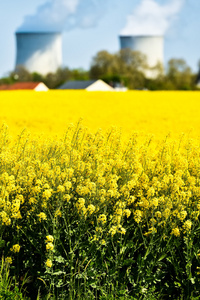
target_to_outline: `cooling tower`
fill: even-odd
[[[61,32],[17,32],[16,35],[17,54],[16,57],[16,67],[20,65],[26,68],[30,72],[36,72],[45,75],[50,72],[54,73],[62,64],[62,47]]]
[[[163,67],[164,63],[164,45],[163,36],[148,36],[144,35],[146,36],[120,36],[120,39],[121,49],[128,48],[132,49],[134,51],[138,51],[142,53],[146,56],[148,65],[152,70],[145,71],[145,75],[148,77],[156,77],[157,75],[157,71],[153,70],[153,67],[155,67],[159,62]]]

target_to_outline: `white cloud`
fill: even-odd
[[[142,0],[140,5],[136,8],[132,14],[127,17],[127,22],[124,28],[120,34],[123,35],[163,35],[167,30],[171,24],[173,20],[177,15],[181,8],[184,0],[171,0],[168,4],[162,5],[153,0]]]
[[[75,27],[81,27],[83,28],[95,26],[99,18],[104,12],[103,7],[105,7],[106,1],[103,6],[99,0],[51,0],[38,7],[38,8],[35,14],[30,16],[26,16],[23,23],[16,31],[56,31],[69,30]]]

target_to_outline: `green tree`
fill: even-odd
[[[167,85],[168,89],[183,90],[189,90],[194,88],[194,80],[193,75],[191,69],[187,64],[185,60],[181,59],[170,59],[168,63],[167,69],[166,80],[166,87]]]
[[[114,54],[110,54],[110,53],[106,51],[102,51],[98,52],[96,56],[93,57],[89,73],[91,79],[102,79],[109,83],[121,83],[131,88],[140,88],[144,87],[144,71],[147,67],[146,59],[144,55],[138,52],[133,51],[129,49],[124,49]]]
[[[145,71],[148,67],[146,60],[146,56],[141,53],[137,51],[133,51],[127,48],[128,49],[123,49],[119,51],[116,55],[116,60],[117,64],[116,65],[118,69],[118,74],[121,74],[123,82],[126,85],[131,89],[137,89],[144,88],[145,78]]]
[[[67,67],[65,68],[60,68],[54,73],[48,73],[45,77],[44,75],[43,81],[50,89],[54,89],[63,84],[63,83],[71,78],[71,71]]]
[[[80,68],[79,69],[75,69],[71,70],[70,79],[73,80],[88,80],[89,78],[89,76],[88,71],[83,70],[85,69]]]
[[[32,76],[32,81],[37,82],[43,82],[44,80],[43,76],[40,74],[36,72],[34,72],[30,75]]]
[[[16,81],[23,82],[32,81],[32,76],[30,72],[24,67],[19,65],[19,67],[18,65],[14,71],[10,73],[10,78],[11,76],[12,80],[16,82]]]
[[[112,76],[113,74],[113,68],[114,58],[115,56],[104,50],[99,52],[93,57],[89,73],[90,78],[94,79],[98,79],[103,76]]]

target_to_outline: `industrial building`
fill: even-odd
[[[48,73],[55,73],[58,68],[62,66],[62,41],[60,32],[16,32],[16,43],[17,49],[16,62],[16,66],[22,66],[26,68],[30,73],[35,72],[45,75]]]
[[[154,68],[159,64],[164,67],[164,41],[163,36],[157,36],[151,35],[153,36],[145,35],[122,36],[124,35],[120,36],[120,45],[121,49],[129,48],[129,49],[143,53],[146,57],[148,66],[149,66],[149,70],[144,70],[145,75],[149,78],[153,78],[157,77],[157,73],[158,71]]]
[[[55,73],[58,68],[62,67],[62,36],[60,32],[16,32],[16,43],[17,49],[15,70],[18,66],[22,66],[25,68],[31,73],[36,72],[40,74],[45,75],[49,73]],[[123,49],[128,48],[134,51],[137,51],[142,53],[146,56],[149,69],[143,70],[147,78],[153,78],[157,77],[158,73],[158,69],[155,68],[159,65],[164,67],[164,41],[163,36],[147,35],[132,35],[128,36],[122,35],[118,38],[120,38],[120,48]]]

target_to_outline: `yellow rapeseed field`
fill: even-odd
[[[31,91],[1,91],[0,96],[0,122],[5,122],[9,126],[11,133],[17,133],[25,127],[32,132],[56,134],[64,132],[69,123],[75,123],[81,118],[83,118],[83,124],[94,132],[99,128],[106,129],[112,125],[122,129],[123,134],[131,134],[132,131],[141,131],[146,133],[161,134],[175,133],[179,134],[183,132],[198,135],[200,131],[200,124],[199,120],[200,110],[200,92],[153,92],[145,91],[113,92],[62,91],[35,92]]]
[[[116,93],[72,91],[52,91],[40,93],[24,91],[0,93],[0,119],[2,123],[0,134],[0,248],[7,264],[12,264],[14,272],[19,275],[27,270],[33,277],[41,279],[41,290],[43,282],[50,287],[54,286],[62,299],[79,299],[75,291],[97,293],[97,284],[106,288],[101,294],[116,291],[119,286],[132,295],[148,289],[159,289],[168,294],[166,279],[171,280],[170,289],[182,295],[191,295],[189,286],[196,282],[198,292],[200,260],[199,228],[200,202],[200,142],[199,138],[200,126],[200,94],[196,92],[139,92]],[[19,133],[25,126],[28,130]],[[155,287],[151,286],[155,281]]]

